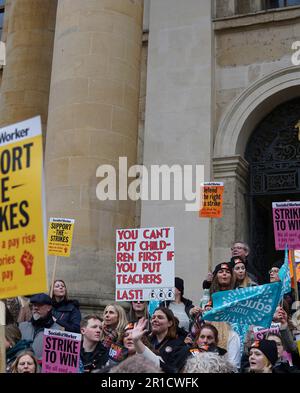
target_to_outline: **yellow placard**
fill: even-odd
[[[70,255],[72,243],[73,232],[75,220],[66,218],[50,218],[48,230],[48,255],[54,255],[58,256],[69,257]]]
[[[43,172],[42,167],[43,159],[41,123],[40,116],[5,127],[0,129],[0,298],[6,298],[31,294],[47,291],[47,280],[45,259],[43,218],[44,214],[43,203]]]
[[[202,184],[201,190],[202,194],[202,204],[201,208],[199,212],[199,217],[214,218],[218,218],[222,217],[222,213],[223,197],[224,187],[223,182],[208,182]]]

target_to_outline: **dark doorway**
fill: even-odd
[[[249,163],[249,207],[250,241],[251,252],[250,263],[254,267],[260,282],[268,282],[268,272],[273,263],[279,259],[283,260],[284,252],[275,250],[274,235],[272,219],[272,202],[291,201],[300,201],[300,97],[280,105],[261,121],[250,137],[246,148],[245,157]]]

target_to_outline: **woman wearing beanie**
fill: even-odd
[[[249,359],[250,369],[249,371],[253,373],[272,373],[272,369],[278,359],[278,354],[276,342],[272,340],[263,339],[259,341],[255,341],[251,346]]]
[[[210,289],[210,295],[211,295],[216,292],[225,290],[229,290],[234,289],[234,279],[232,269],[232,267],[229,262],[222,262],[216,266],[214,271],[213,274],[213,278],[212,283]]]
[[[227,357],[229,361],[232,365],[238,369],[240,368],[240,362],[241,358],[240,349],[240,339],[238,335],[231,327],[228,323],[224,322],[215,322],[210,323],[218,330],[219,337],[219,341],[218,345],[227,351]],[[228,262],[222,262],[215,267],[213,274],[213,278],[212,283],[210,289],[210,296],[216,292],[234,289],[234,278],[231,264]]]
[[[234,278],[235,282],[234,287],[237,288],[243,288],[253,286],[257,286],[257,282],[256,284],[249,276],[247,272],[247,262],[244,258],[239,256],[236,256],[231,258],[231,264],[233,271]]]
[[[170,309],[179,322],[179,327],[178,331],[179,335],[186,336],[190,329],[191,320],[192,316],[200,311],[200,307],[194,306],[191,300],[183,297],[184,291],[184,280],[178,277],[175,277],[175,301],[166,301],[166,307]],[[162,301],[161,306],[165,305]]]

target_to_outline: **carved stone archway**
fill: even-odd
[[[277,202],[289,200],[294,201],[299,200],[300,190],[300,132],[296,125],[300,125],[300,93],[299,97],[284,103],[275,108],[269,115],[264,118],[251,135],[245,152],[245,156],[249,164],[249,199],[250,243],[252,247],[252,259],[257,269],[262,273],[264,280],[268,280],[268,270],[276,260],[283,259],[283,251],[275,251],[272,212],[272,202]]]
[[[213,259],[214,263],[228,258],[230,245],[235,240],[250,241],[248,208],[249,201],[248,196],[248,171],[249,165],[245,157],[245,152],[248,141],[253,131],[263,118],[269,114],[276,107],[282,103],[299,96],[300,78],[300,67],[289,67],[272,73],[249,86],[241,95],[236,98],[221,120],[216,136],[214,146],[213,171],[215,180],[224,181],[225,186],[223,219],[213,222]]]

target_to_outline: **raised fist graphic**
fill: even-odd
[[[25,269],[25,275],[30,275],[32,274],[32,270],[33,260],[34,259],[32,254],[29,252],[25,250],[22,256],[21,257],[21,262]]]

